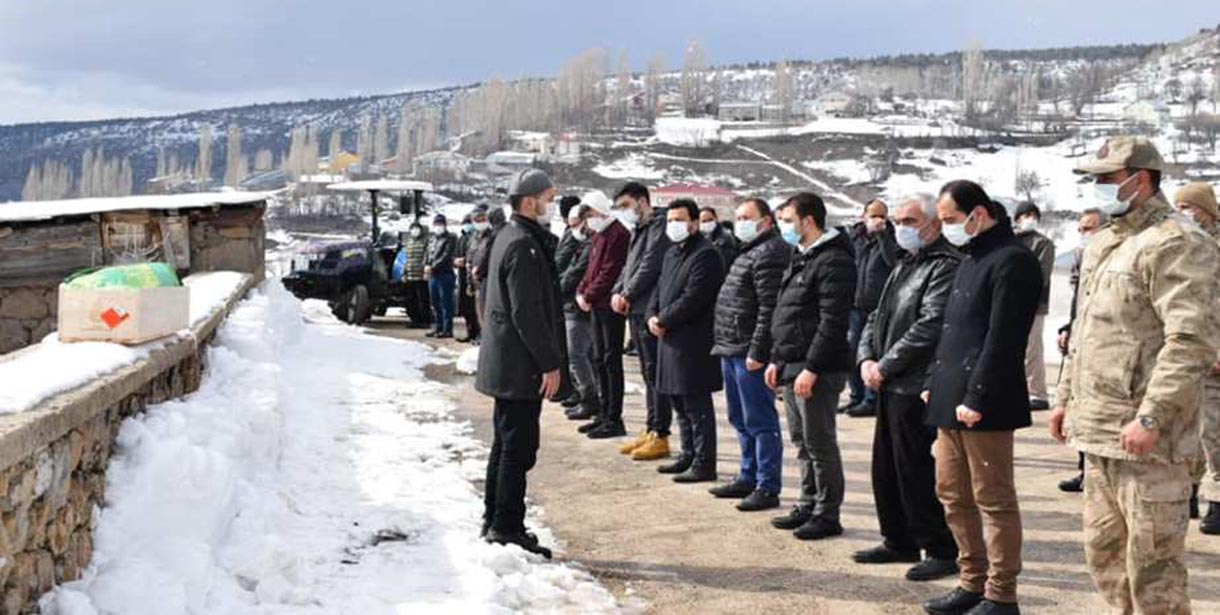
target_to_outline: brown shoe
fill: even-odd
[[[636,461],[647,461],[663,459],[670,456],[670,451],[667,437],[657,435],[655,432],[650,434],[649,440],[642,446],[635,449],[631,454],[631,458]]]
[[[633,453],[633,451],[646,445],[653,435],[649,432],[645,431],[640,434],[636,439],[622,445],[619,449],[619,453],[625,455],[629,455]]]

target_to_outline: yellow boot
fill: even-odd
[[[646,445],[650,439],[652,434],[646,431],[640,434],[636,439],[622,445],[619,449],[620,454],[628,455],[632,454],[635,450]]]
[[[667,437],[660,436],[654,432],[649,434],[650,438],[644,445],[634,450],[631,456],[632,460],[641,461],[656,460],[665,458],[670,456],[670,452]]]

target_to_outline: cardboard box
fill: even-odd
[[[59,339],[66,342],[99,341],[127,344],[139,344],[175,333],[190,326],[190,292],[188,286],[138,289],[77,290],[67,288],[61,285],[59,289],[58,318]]]

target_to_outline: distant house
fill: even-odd
[[[555,157],[559,159],[566,159],[574,161],[578,160],[581,154],[581,143],[576,139],[576,135],[572,133],[564,133],[557,141],[554,152]]]
[[[1158,101],[1141,100],[1126,105],[1122,111],[1122,117],[1127,122],[1159,126],[1169,124],[1171,120],[1170,109],[1165,103]]]
[[[514,151],[532,153],[538,154],[544,156],[548,156],[554,151],[556,144],[556,140],[549,133],[543,132],[521,131],[515,130],[509,132],[509,136],[512,143]]]
[[[817,103],[820,108],[822,113],[829,115],[836,115],[846,112],[852,100],[852,96],[843,92],[836,91],[822,95],[817,99]]]
[[[651,193],[653,206],[663,208],[675,200],[684,198],[696,200],[700,207],[709,206],[717,210],[720,219],[732,219],[736,207],[742,198],[731,190],[717,186],[692,184],[688,183],[678,183],[655,188]]]
[[[761,105],[754,103],[741,102],[739,103],[724,103],[720,104],[717,115],[717,119],[728,122],[735,121],[758,121],[762,118]]]
[[[531,153],[510,151],[500,151],[488,155],[485,160],[486,170],[493,174],[512,174],[533,167],[537,159],[536,155]]]
[[[319,171],[335,174],[343,173],[354,165],[358,166],[361,160],[358,155],[344,151],[340,151],[337,155],[319,158]]]

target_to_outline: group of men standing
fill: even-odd
[[[724,389],[728,416],[741,444],[737,477],[710,490],[714,496],[737,499],[742,512],[779,507],[783,443],[776,397],[781,399],[801,472],[796,507],[771,523],[807,541],[838,536],[845,480],[835,426],[840,394],[853,378],[861,388],[846,411],[876,414],[871,478],[883,543],[852,556],[860,564],[910,562],[907,579],[926,580],[958,575],[956,589],[923,605],[928,614],[1018,614],[1017,581],[1022,565],[1022,527],[1014,472],[1014,432],[1032,424],[1031,409],[1049,406],[1040,342],[1054,248],[1038,241],[1036,208],[1019,207],[1015,219],[976,182],[950,181],[936,195],[914,194],[898,200],[892,217],[883,203],[870,204],[861,228],[832,228],[822,198],[806,191],[789,197],[775,211],[761,198],[739,204],[730,236],[713,212],[679,199],[656,211],[645,186],[628,182],[611,200],[595,193],[566,203],[563,239],[545,230],[555,189],[544,173],[532,169],[516,176],[510,191],[512,217],[493,241],[485,271],[485,324],[476,387],[495,399],[495,436],[488,466],[485,534],[489,540],[545,552],[524,526],[525,475],[537,456],[541,400],[566,400],[569,414],[593,440],[623,437],[623,340],[628,328],[639,354],[648,411],[645,429],[619,449],[638,461],[668,458],[670,426],[676,416],[682,441],[676,460],[657,468],[684,483],[717,481],[713,392]],[[1079,268],[1079,293],[1063,343],[1067,356],[1050,417],[1050,433],[1084,453],[1086,557],[1105,601],[1123,612],[1189,613],[1183,552],[1192,476],[1202,440],[1216,440],[1215,409],[1200,428],[1204,383],[1218,382],[1216,303],[1220,247],[1202,228],[1220,236],[1214,193],[1209,201],[1193,192],[1176,205],[1197,222],[1176,215],[1159,188],[1164,162],[1146,138],[1113,138],[1077,172],[1092,176],[1099,208],[1111,221],[1093,228]]]

